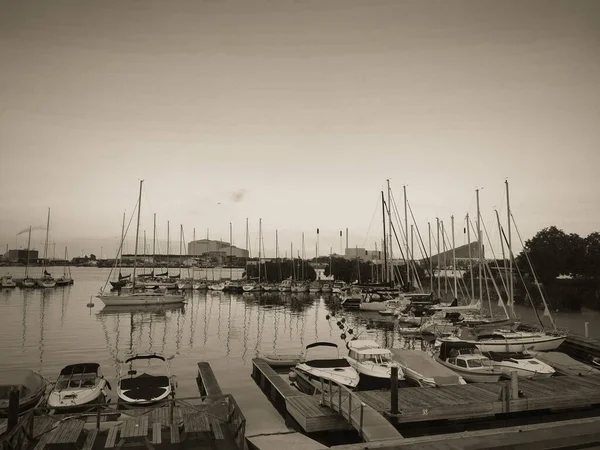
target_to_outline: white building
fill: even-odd
[[[200,256],[208,253],[209,254],[213,255],[217,254],[221,256],[227,257],[231,254],[233,257],[242,258],[246,258],[250,255],[248,251],[231,245],[227,242],[203,239],[199,240],[193,241],[188,244],[188,255],[193,256]]]

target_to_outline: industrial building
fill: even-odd
[[[26,264],[28,257],[28,250],[24,249],[12,249],[14,250],[9,250],[5,253],[3,257],[10,262],[22,264]],[[36,262],[39,256],[38,250],[29,250],[29,262],[32,263]]]
[[[207,254],[207,256],[214,256],[229,257],[230,255],[235,258],[248,258],[249,254],[248,250],[242,249],[232,245],[227,242],[204,239],[193,241],[188,244],[188,256],[201,256]]]

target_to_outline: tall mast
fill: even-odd
[[[47,262],[48,242],[49,229],[50,213],[50,208],[48,208],[47,222],[46,233],[45,243],[44,250],[44,259],[42,271],[42,278],[45,274],[45,270]]]
[[[305,279],[305,262],[304,262],[306,257],[305,242],[305,236],[303,231],[302,234],[302,242],[301,257],[300,261],[301,265],[301,270],[299,270],[299,274],[303,282]]]
[[[516,317],[515,316],[514,310],[513,295],[513,279],[512,268],[513,264],[512,251],[511,228],[511,215],[510,206],[509,187],[508,182],[509,181],[505,180],[506,190],[507,204],[508,238],[508,245],[509,267],[508,287],[509,293],[508,299],[512,318]]]
[[[278,240],[278,230],[276,230],[276,262],[278,270],[278,281],[281,282],[281,268],[279,259]]]
[[[259,226],[258,247],[258,281],[260,284],[261,280],[261,236],[262,224],[262,220],[263,219],[259,218]]]
[[[144,274],[146,270],[146,253],[147,245],[146,234],[146,230],[144,230],[143,233],[143,257],[144,263],[143,268]]]
[[[152,255],[153,253],[152,260],[152,271],[153,273],[155,267],[155,263],[156,247],[155,249],[156,241],[156,213],[154,213],[153,216],[153,240]]]
[[[404,212],[405,224],[406,246],[406,253],[408,259],[409,252],[408,231],[408,223],[407,206],[407,202],[406,187],[404,184],[403,188],[404,198]],[[406,271],[407,283],[411,282],[410,281],[410,268],[408,262],[407,264]]]
[[[166,257],[167,263],[166,261],[167,271],[167,275],[168,277],[169,265],[170,241],[170,221],[167,221],[167,246],[166,253],[167,259]]]
[[[447,295],[448,284],[447,269],[447,261],[445,233],[445,229],[443,220],[439,222],[441,223],[442,242],[443,259],[444,271],[444,289],[445,299]]]
[[[506,264],[506,256],[504,246],[504,241],[502,237],[503,233],[499,214],[497,210],[495,210],[500,239],[501,249],[502,253],[503,263],[505,271],[506,282],[508,283],[509,274],[508,271],[508,267]],[[508,288],[509,287],[505,284],[506,288]]]
[[[466,217],[466,227],[468,246],[469,269],[470,276],[471,294],[471,299],[474,299],[475,295],[474,290],[474,283],[472,261],[471,245],[470,236],[470,228],[471,224],[470,223],[469,215],[467,212]]]
[[[124,236],[125,218],[125,211],[123,214],[122,228],[121,239],[119,249],[119,255],[118,253],[119,259],[119,274],[121,273],[122,261],[122,256],[123,252],[122,252]]]
[[[428,224],[428,230],[429,262],[429,270],[430,286],[430,290],[432,294],[433,292],[433,265],[432,256],[431,235],[431,225],[429,221]]]
[[[137,217],[136,234],[135,243],[134,260],[132,288],[132,292],[134,292],[135,288],[136,273],[137,263],[138,243],[139,235],[139,226],[141,211],[141,206],[142,190],[143,180],[140,180],[139,196],[138,201],[138,212]]]
[[[437,230],[437,237],[436,241],[437,257],[437,295],[439,299],[441,296],[441,287],[440,268],[441,264],[440,245],[439,246],[440,240],[440,223],[439,218],[436,218]]]
[[[479,286],[479,301],[482,302],[482,293],[483,289],[482,280],[482,271],[483,267],[482,266],[483,262],[482,255],[482,243],[480,219],[481,219],[480,214],[479,189],[476,189],[477,216],[477,222],[476,220],[477,225],[478,245],[478,258],[479,266],[478,270]]]
[[[296,279],[295,268],[295,263],[293,253],[293,242],[290,242],[290,257],[292,265],[292,279],[294,280]]]
[[[410,259],[411,265],[413,264],[414,256],[414,228],[412,224],[411,223],[410,232],[411,230],[410,237]],[[417,281],[415,280],[418,279],[414,276],[414,272],[413,275],[413,280]]]
[[[179,249],[180,263],[179,272],[179,276],[181,276],[182,262],[182,251],[183,227],[181,223],[180,226],[180,230]]]
[[[25,274],[25,278],[28,278],[28,271],[30,250],[31,232],[32,228],[30,225],[29,230],[28,239],[27,250],[26,265]]]
[[[389,281],[390,285],[394,285],[393,257],[393,252],[392,229],[391,204],[391,192],[389,179],[387,179],[387,203],[388,225],[388,230],[389,236],[388,240],[390,261],[389,268]]]
[[[386,225],[385,214],[386,208],[384,196],[384,192],[381,190],[382,208],[382,214],[383,236],[384,244],[383,242],[384,264],[382,276],[382,282],[387,283],[388,268],[387,259],[387,244]]]
[[[454,290],[454,294],[455,298],[458,298],[457,283],[456,262],[455,241],[455,232],[454,221],[454,217],[452,214],[451,218],[452,238],[452,250],[453,260]]]
[[[317,228],[317,234],[316,253],[316,259],[317,269],[318,271],[319,263],[319,228]],[[316,272],[318,273],[318,277],[320,280],[320,272]],[[304,261],[303,263],[303,268],[304,266]]]
[[[230,275],[229,277],[231,281],[232,279],[232,224],[231,221],[229,225],[230,231],[230,259],[229,263],[230,269]]]

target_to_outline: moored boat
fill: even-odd
[[[13,288],[17,286],[16,282],[13,279],[11,275],[6,275],[1,278],[0,283],[0,287],[3,288]]]
[[[535,379],[548,378],[555,374],[554,368],[531,355],[526,353],[501,353],[491,352],[486,354],[490,359],[493,367],[501,371],[504,377],[511,378],[511,372],[516,371],[519,378]]]
[[[121,366],[118,380],[117,393],[119,402],[127,406],[146,406],[158,403],[167,399],[174,389],[174,383],[171,374],[167,358],[159,354],[149,354],[147,355],[136,355],[129,358],[124,361]]]
[[[74,412],[89,409],[91,404],[103,403],[106,398],[106,387],[110,388],[110,386],[103,376],[98,363],[81,363],[66,366],[61,371],[56,383],[47,400],[48,406],[58,412]]]
[[[452,337],[440,339],[441,345],[439,351],[435,356],[436,361],[460,375],[467,381],[476,383],[497,382],[503,373],[501,370],[494,368],[490,359],[483,355],[474,344]]]
[[[306,346],[305,356],[305,360],[296,365],[295,369],[305,374],[312,383],[316,386],[320,386],[321,379],[328,380],[338,383],[352,389],[356,387],[360,380],[358,372],[352,367],[347,359],[339,357],[339,350],[337,344],[329,342],[316,342]],[[337,351],[337,358],[308,359],[308,351],[317,347],[324,347],[335,348]]]
[[[39,404],[42,400],[48,384],[45,378],[38,373],[31,370],[4,370],[0,372],[0,417],[6,417],[8,413],[10,391],[12,386],[16,386],[19,390],[20,394],[19,399],[19,413],[24,412]]]
[[[501,329],[490,332],[479,334],[475,340],[467,340],[476,346],[483,353],[491,352],[510,353],[514,353],[528,351],[547,351],[554,350],[560,346],[566,339],[567,335],[559,332],[555,333],[516,331]]]
[[[360,374],[360,383],[361,389],[375,389],[390,388],[391,371],[392,367],[398,367],[398,379],[400,383],[405,382],[404,374],[398,363],[394,362],[392,358],[392,353],[389,349],[383,348],[374,341],[370,340],[353,340],[348,343],[349,352],[347,358],[350,365]]]

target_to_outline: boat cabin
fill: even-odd
[[[389,349],[381,348],[376,342],[369,340],[356,340],[350,342],[348,346],[349,348],[349,352],[348,356],[358,362],[363,363],[368,362],[380,365],[385,365],[393,363],[392,353]]]

